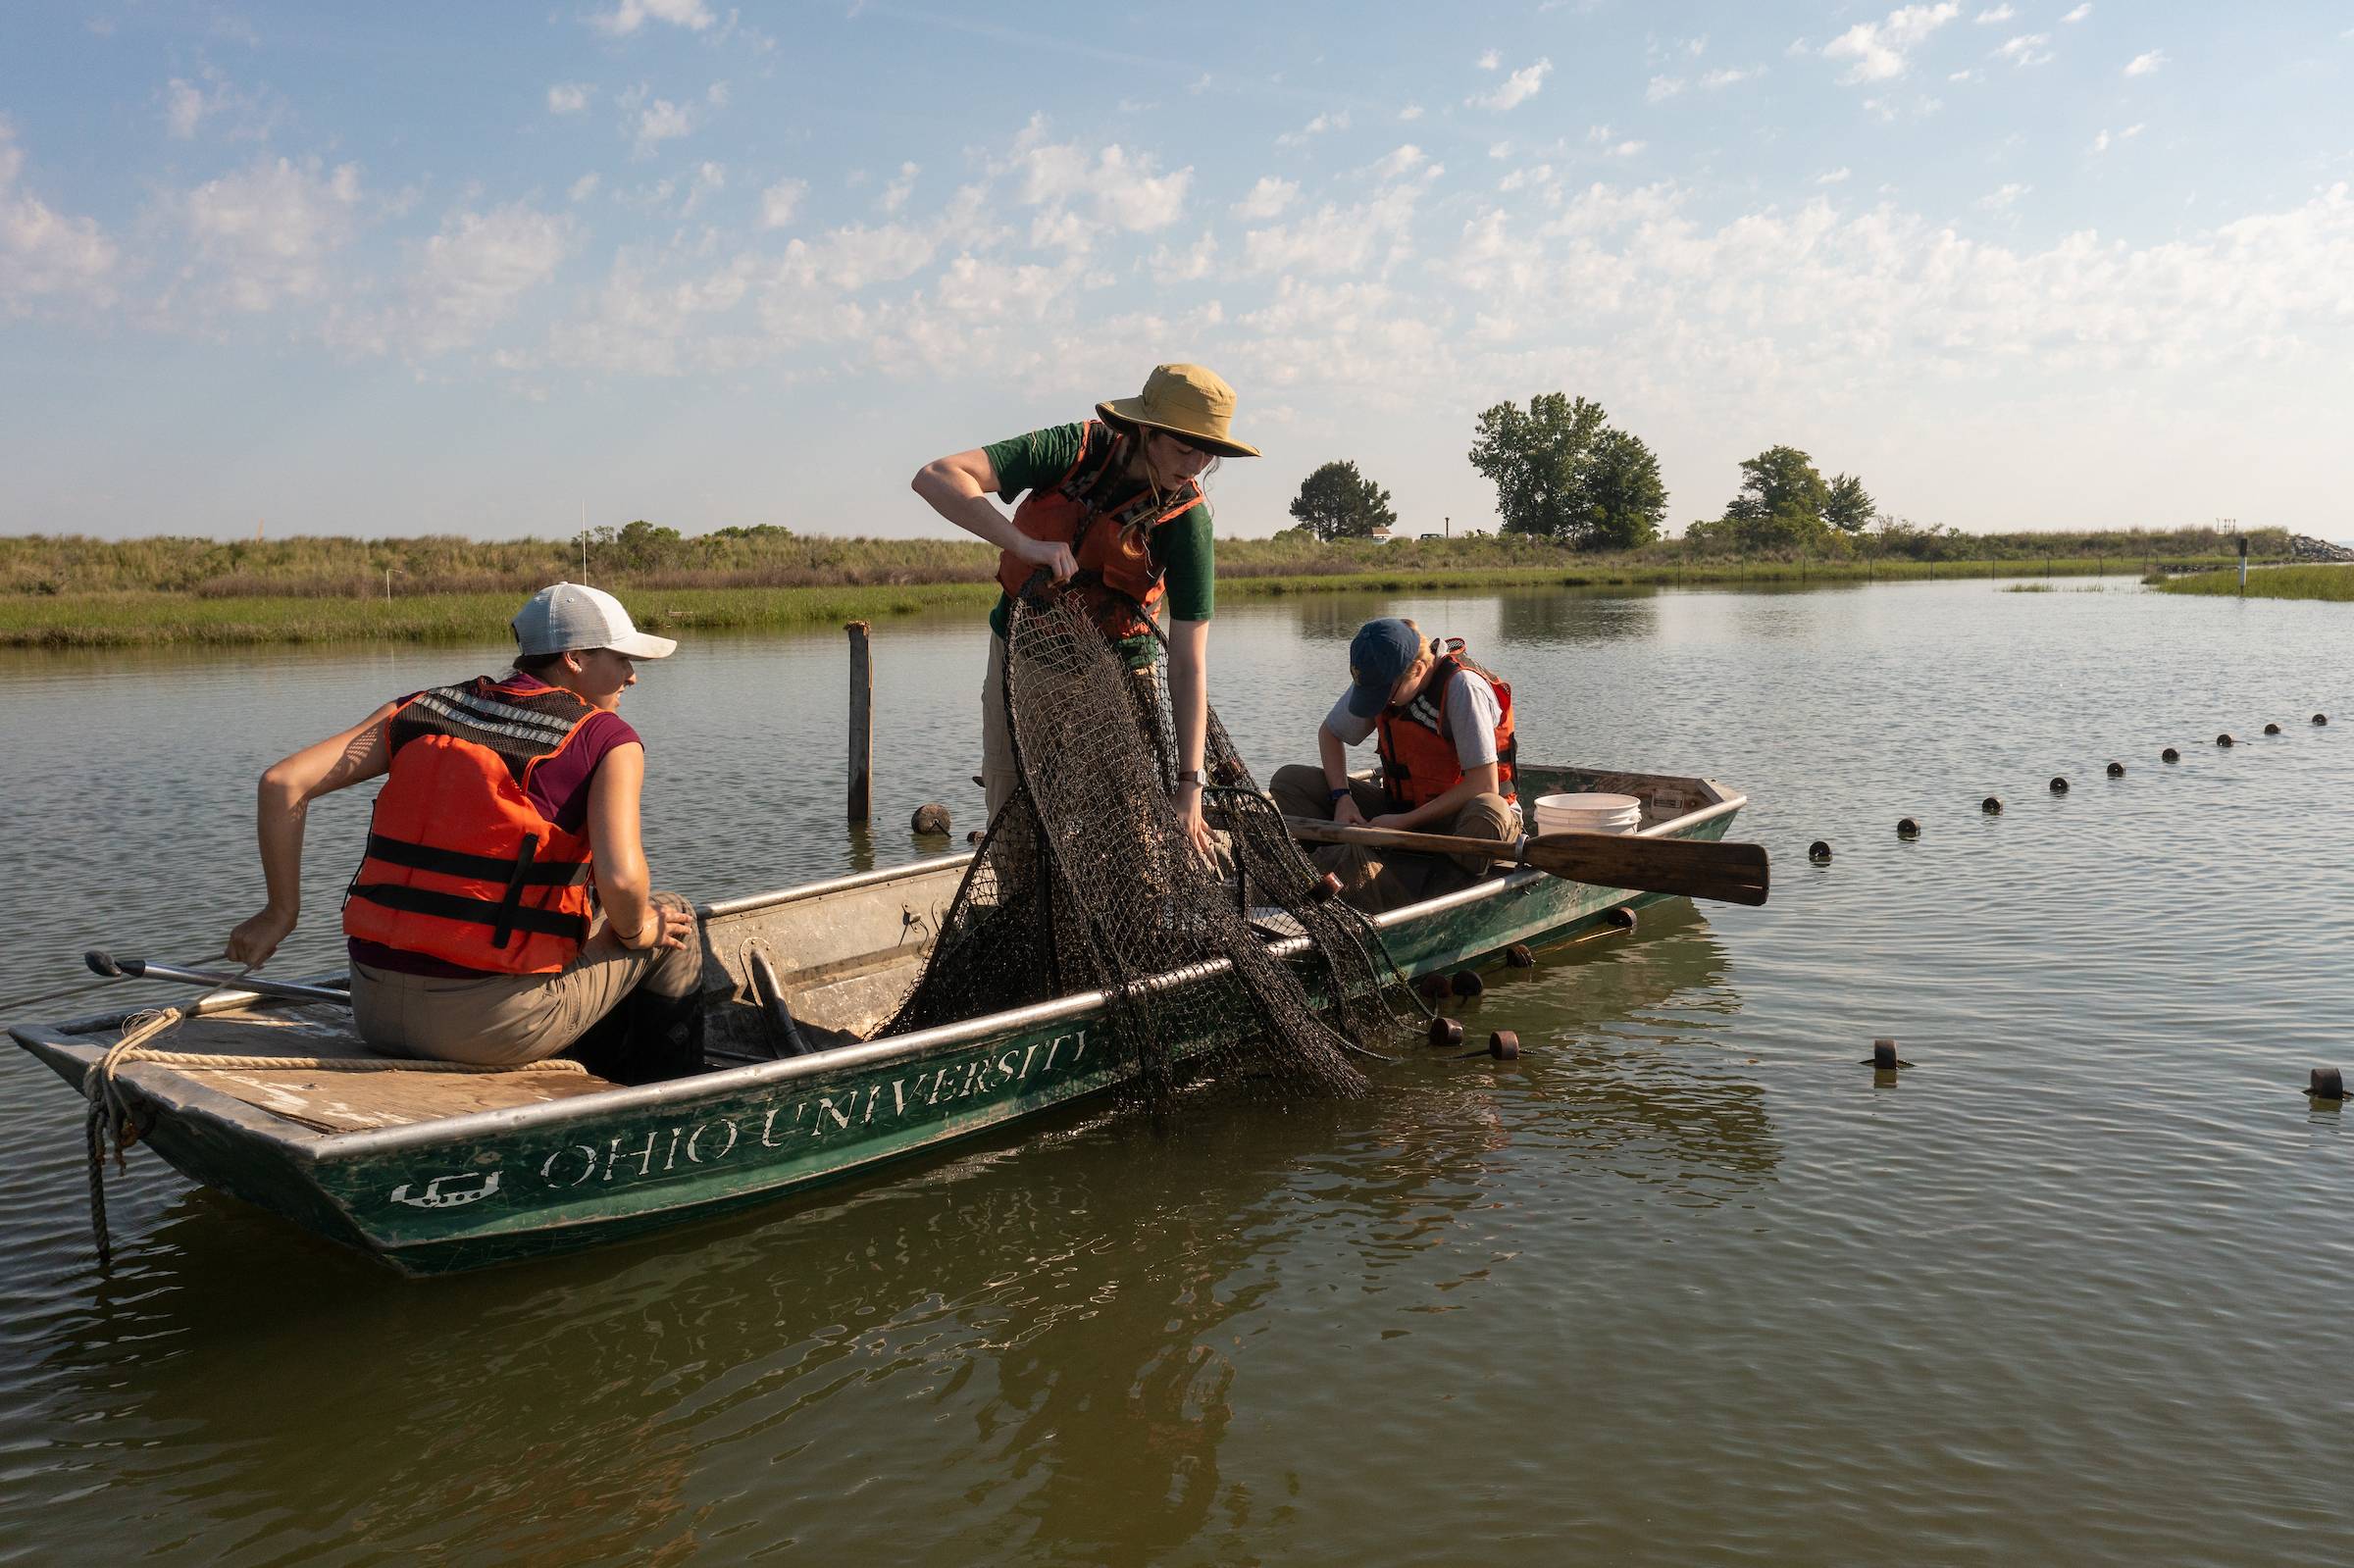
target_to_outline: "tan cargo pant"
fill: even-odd
[[[488,1065],[514,1065],[545,1059],[569,1047],[641,985],[657,995],[677,998],[691,995],[700,984],[702,950],[698,932],[677,950],[626,948],[602,920],[569,965],[553,974],[448,979],[403,974],[354,962],[351,976],[354,1018],[363,1041],[381,1054]],[[657,891],[654,902],[691,909],[681,895]]]
[[[1308,857],[1320,870],[1339,875],[1345,899],[1366,913],[1379,913],[1468,886],[1498,868],[1480,857],[1439,855],[1336,844],[1310,848]],[[1335,809],[1321,766],[1294,764],[1276,769],[1268,790],[1283,814],[1331,821]],[[1421,831],[1505,841],[1516,839],[1522,830],[1516,807],[1499,793],[1476,794],[1458,809],[1452,824],[1432,825]],[[1367,781],[1352,779],[1351,796],[1368,820],[1389,810],[1381,789]]]

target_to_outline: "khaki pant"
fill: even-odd
[[[992,632],[984,682],[982,737],[983,741],[982,778],[986,796],[988,820],[992,825],[1017,785],[1016,769],[1005,700],[1007,645],[1004,638]]]
[[[1338,875],[1347,900],[1367,913],[1378,913],[1466,887],[1496,870],[1496,864],[1476,856],[1456,856],[1377,849],[1352,843],[1315,846],[1308,856],[1320,870]],[[1459,807],[1451,824],[1430,824],[1419,831],[1510,842],[1522,831],[1516,807],[1499,793],[1479,793]],[[1269,792],[1284,815],[1331,821],[1335,809],[1321,766],[1293,764],[1279,768],[1271,778]],[[1380,788],[1367,781],[1351,779],[1351,794],[1360,813],[1369,820],[1390,809]]]
[[[486,1065],[516,1065],[547,1058],[570,1047],[640,986],[658,997],[692,997],[699,986],[702,954],[699,934],[691,931],[686,944],[676,949],[628,949],[602,921],[565,969],[551,974],[446,979],[406,974],[352,964],[352,1002],[358,1033],[371,1048],[383,1054]],[[680,894],[654,893],[655,903],[690,908]]]

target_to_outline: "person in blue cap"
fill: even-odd
[[[1385,617],[1363,624],[1351,642],[1351,684],[1318,727],[1319,765],[1288,765],[1275,772],[1269,790],[1284,814],[1388,829],[1511,841],[1521,833],[1515,786],[1516,748],[1510,685],[1467,657],[1461,638],[1426,638],[1412,621]],[[1310,856],[1325,871],[1337,873],[1349,901],[1368,911],[1386,910],[1466,886],[1493,869],[1486,859],[1368,849],[1358,845],[1325,845]],[[1349,776],[1347,749],[1373,740],[1381,766],[1377,781]]]

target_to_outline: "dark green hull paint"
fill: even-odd
[[[1051,1004],[978,1022],[956,1039],[889,1041],[640,1088],[369,1133],[291,1137],[274,1117],[169,1073],[133,1065],[123,1080],[150,1129],[144,1142],[185,1176],[280,1214],[323,1237],[372,1252],[409,1275],[441,1274],[551,1254],[712,1218],[840,1182],[1109,1091],[1126,1076],[1103,1037],[1100,1005]],[[1616,907],[1654,902],[1652,897],[1520,871],[1475,890],[1385,915],[1380,923],[1393,959],[1410,976],[1478,964],[1517,942],[1540,946],[1573,936]],[[102,1047],[58,1030],[13,1030],[19,1042],[77,1086]],[[1721,838],[1743,799],[1734,794],[1664,828],[1675,836]],[[1583,787],[1627,778],[1530,769],[1537,787]]]

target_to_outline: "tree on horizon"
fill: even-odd
[[[1338,460],[1325,463],[1305,477],[1288,511],[1320,541],[1370,537],[1379,530],[1391,528],[1398,523],[1389,492],[1363,476],[1353,460]]]

